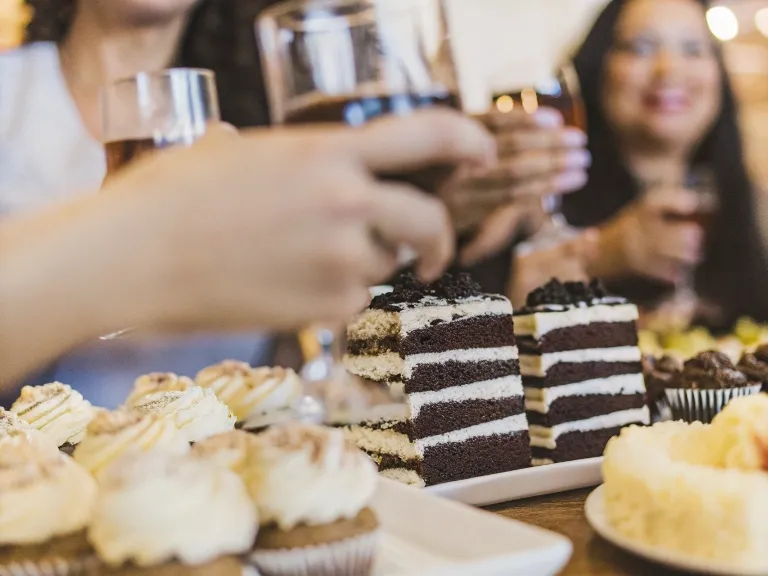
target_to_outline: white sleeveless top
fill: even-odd
[[[64,80],[56,45],[49,43],[38,43],[0,54],[0,217],[71,198],[75,195],[97,192],[106,170],[103,147],[86,130]],[[180,338],[155,337],[138,332],[134,337],[102,342],[97,342],[62,359],[55,373],[56,378],[79,389],[95,404],[110,408],[122,403],[135,376],[152,371],[171,371],[192,376],[204,366],[228,358],[257,362],[266,349],[267,339],[259,334],[228,336],[199,335]]]

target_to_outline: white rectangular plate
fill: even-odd
[[[566,564],[572,553],[572,543],[563,536],[497,515],[438,498],[424,492],[381,477],[373,506],[384,529],[374,574],[380,576],[506,576],[513,574],[532,576],[554,576]]]
[[[509,501],[589,487],[596,486],[602,483],[601,468],[603,457],[546,465],[432,486],[424,489],[432,494],[466,504],[477,506],[486,506]]]

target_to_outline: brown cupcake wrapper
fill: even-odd
[[[378,540],[379,530],[336,542],[317,546],[278,550],[256,550],[251,553],[248,559],[259,571],[262,576],[368,576],[372,571]]]
[[[752,385],[754,386],[713,390],[691,389],[665,389],[665,396],[671,410],[673,419],[689,422],[700,421],[708,424],[732,399],[757,394],[761,392],[761,385]]]
[[[98,568],[101,564],[95,555],[83,559],[73,560],[54,557],[37,560],[29,560],[19,561],[4,565],[0,565],[0,576],[71,576],[94,575],[98,574]]]

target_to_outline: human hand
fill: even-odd
[[[385,118],[358,129],[326,127],[249,131],[238,136],[216,130],[189,149],[171,149],[136,163],[111,179],[102,195],[120,197],[123,208],[141,222],[129,239],[136,263],[166,297],[158,307],[162,324],[187,327],[233,327],[253,325],[276,329],[289,329],[312,322],[344,321],[368,303],[368,286],[380,283],[396,270],[398,246],[409,246],[418,256],[417,272],[426,282],[435,279],[452,259],[454,236],[444,204],[406,184],[380,181],[375,174],[406,172],[431,165],[468,163],[479,167],[494,161],[496,150],[492,136],[477,122],[447,110],[428,110],[403,119]]]
[[[601,228],[598,256],[594,263],[593,274],[604,278],[621,277],[632,275],[642,276],[673,284],[678,283],[702,260],[705,235],[702,227],[691,219],[701,206],[696,192],[681,188],[665,188],[651,190],[625,209],[615,218]]]
[[[450,211],[457,229],[466,230],[481,226],[483,236],[464,257],[468,263],[496,251],[513,237],[521,220],[509,217],[520,210],[507,209],[510,203],[517,204],[539,202],[542,197],[579,190],[586,182],[590,156],[586,149],[586,135],[578,129],[564,126],[562,116],[553,109],[542,108],[534,114],[528,114],[519,109],[505,114],[496,112],[485,115],[482,120],[496,136],[500,160],[496,167],[470,170],[445,189],[441,195]]]
[[[524,306],[528,294],[554,277],[567,281],[586,281],[590,278],[588,270],[597,250],[599,236],[597,231],[593,229],[588,229],[581,232],[576,236],[562,243],[549,248],[534,251],[524,254],[516,253],[514,257],[513,274],[509,288],[509,297],[515,307],[520,307]]]

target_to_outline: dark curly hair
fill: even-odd
[[[223,120],[239,127],[266,125],[270,120],[257,43],[254,34],[254,22],[260,11],[280,0],[202,0],[195,8],[190,18],[179,47],[178,56],[173,65],[208,68],[216,73]],[[27,30],[26,42],[60,42],[65,38],[74,16],[77,0],[27,0],[34,10],[34,17]]]

